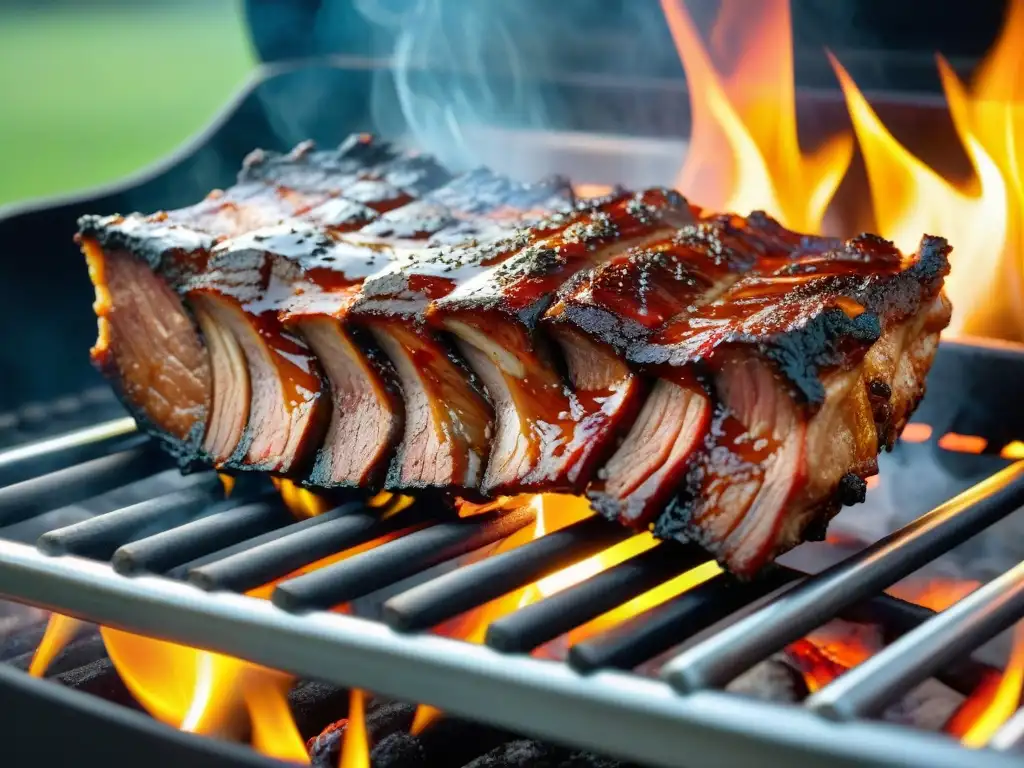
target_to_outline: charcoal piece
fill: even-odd
[[[408,731],[412,724],[416,709],[415,705],[399,702],[372,702],[368,708],[366,719],[367,734],[371,743],[380,743],[393,734]],[[307,740],[307,747],[313,765],[336,766],[340,757],[342,744],[347,724],[347,719],[341,719],[326,726],[319,735]],[[348,691],[343,691],[344,703],[334,710],[334,716],[340,711],[347,711]]]
[[[336,721],[339,713],[346,711],[349,698],[349,690],[316,681],[299,681],[291,690],[288,695],[289,704],[298,729],[303,739],[309,739],[319,734],[334,721]]]
[[[142,707],[135,699],[124,683],[109,659],[105,657],[51,678],[62,684],[81,692],[101,697],[108,701],[142,711]]]
[[[71,672],[106,656],[105,647],[97,630],[91,629],[86,635],[75,638],[53,659],[46,671],[46,676],[53,677],[62,673]],[[28,670],[36,651],[37,646],[7,661],[10,665],[26,671]]]
[[[803,701],[810,693],[803,675],[785,660],[784,654],[779,653],[765,660],[739,676],[726,686],[726,691],[760,700],[793,703]]]
[[[419,738],[432,768],[460,768],[474,759],[508,742],[519,738],[516,734],[484,724],[475,723],[455,718],[443,717],[422,731]]]
[[[572,753],[564,760],[558,764],[557,768],[640,768],[634,764],[622,762],[613,758],[605,757],[586,752],[577,751]]]
[[[21,628],[2,637],[0,641],[0,662],[9,663],[14,663],[21,658],[27,655],[29,660],[40,642],[45,632],[46,621],[28,627]],[[27,662],[20,668],[27,669]]]
[[[386,737],[373,748],[370,755],[370,764],[372,768],[425,768],[430,765],[428,761],[418,738],[404,732],[396,732]]]
[[[498,747],[466,764],[464,768],[557,768],[568,756],[566,750],[532,740],[522,739],[509,742]]]

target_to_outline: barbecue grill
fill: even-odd
[[[885,707],[931,676],[955,683],[971,677],[971,652],[1024,615],[1024,565],[1007,570],[938,615],[881,593],[885,588],[1004,521],[1024,504],[1024,464],[1000,457],[1003,448],[1024,435],[1017,383],[1024,375],[1024,348],[989,343],[943,342],[915,420],[932,430],[925,442],[903,443],[881,458],[882,485],[847,515],[869,515],[896,503],[906,526],[812,576],[789,564],[764,581],[745,584],[720,575],[625,623],[570,647],[565,662],[537,659],[528,653],[701,562],[693,552],[666,543],[492,623],[482,646],[430,634],[430,628],[622,541],[628,532],[603,520],[587,519],[510,551],[464,565],[464,559],[530,522],[529,510],[497,511],[464,519],[435,518],[426,499],[384,521],[354,500],[315,518],[296,522],[258,478],[243,478],[227,502],[212,472],[180,479],[83,363],[93,333],[88,282],[69,237],[77,217],[87,212],[167,209],[186,204],[229,181],[244,155],[255,146],[283,148],[309,136],[326,146],[374,124],[364,97],[384,63],[368,58],[270,62],[202,136],[156,168],[125,183],[84,195],[10,209],[0,216],[0,235],[13,253],[45,252],[24,262],[17,290],[0,287],[19,329],[8,334],[7,381],[0,398],[0,595],[7,599],[150,636],[221,652],[308,678],[364,689],[521,733],[651,765],[831,765],[1010,766],[1024,740],[1024,715],[1005,723],[988,749],[968,752],[954,740],[879,721]],[[587,182],[662,183],[681,155],[688,116],[681,82],[552,76],[546,84],[565,105],[563,122],[540,132],[481,125],[475,141],[503,151],[480,158],[498,167],[511,155],[524,176],[556,171]],[[65,730],[50,750],[87,761],[132,756],[149,764],[275,765],[239,746],[177,733],[131,710],[0,667],[1,735],[13,755],[27,754],[50,739],[55,722]],[[798,706],[752,700],[722,690],[731,679],[835,617],[870,618],[897,628],[902,637]],[[930,95],[895,100],[888,115],[908,133],[929,124],[921,142],[941,142],[945,125]],[[242,593],[331,554],[386,535],[394,539],[354,557],[280,583],[269,602]],[[842,117],[841,103],[826,94],[810,93],[803,102],[823,134]],[[985,449],[978,455],[942,448],[939,439],[950,433],[983,438]],[[53,306],[65,307],[71,322],[55,328]],[[40,372],[38,349],[46,349],[54,367]],[[344,602],[360,606],[353,616],[330,611]],[[260,52],[281,49],[257,37]],[[928,488],[914,484],[927,471]]]

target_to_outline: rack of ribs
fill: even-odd
[[[951,308],[942,292],[951,248],[942,238],[923,236],[918,252],[906,255],[874,235],[842,240],[791,233],[762,212],[743,216],[704,212],[670,189],[615,190],[606,197],[576,200],[567,180],[556,177],[525,185],[481,168],[455,177],[430,158],[362,134],[327,152],[303,144],[288,154],[253,152],[234,186],[179,211],[83,218],[78,236],[96,291],[99,336],[91,355],[137,420],[186,466],[265,471],[318,487],[435,491],[480,500],[508,494],[550,492],[586,494],[597,513],[666,538],[698,542],[738,576],[753,576],[774,557],[810,537],[820,536],[841,506],[861,501],[881,449],[890,448],[924,393],[924,381]]]

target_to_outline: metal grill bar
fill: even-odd
[[[139,502],[108,513],[102,514],[76,524],[44,533],[37,542],[38,547],[49,554],[72,554],[97,559],[109,559],[119,547],[144,531],[150,530],[159,525],[162,530],[176,519],[188,519],[210,504],[210,486],[201,486],[173,492]]]
[[[576,669],[586,672],[607,668],[630,669],[666,651],[688,638],[722,620],[751,603],[791,583],[801,575],[790,571],[784,571],[750,584],[739,584],[731,577],[723,573],[608,631],[573,646],[569,650],[568,661]]]
[[[112,453],[116,449],[122,450],[145,443],[149,439],[138,432],[134,418],[123,417],[46,439],[37,441],[0,452],[0,487],[35,476],[65,468]]]
[[[166,460],[149,444],[105,456],[0,488],[0,526],[6,526],[26,520],[42,513],[113,489],[147,476],[166,466]]]
[[[689,649],[668,664],[663,672],[667,680],[681,692],[723,686],[754,664],[798,639],[835,616],[845,607],[861,601],[917,570],[931,560],[1024,505],[1024,462],[1017,462],[857,554],[796,586],[765,610],[756,612],[725,629],[712,638]]]
[[[427,628],[531,583],[553,572],[599,552],[629,537],[630,532],[599,517],[591,517],[572,524],[508,551],[456,570],[413,588],[387,601],[383,607],[385,621],[396,630],[409,631]]]
[[[278,584],[272,597],[274,604],[287,611],[296,612],[329,608],[369,594],[429,568],[494,543],[534,521],[534,514],[526,507],[508,512],[498,512],[442,523],[414,533],[344,561]]]
[[[193,586],[153,576],[121,577],[104,564],[69,557],[49,558],[24,545],[0,541],[0,595],[123,629],[236,656],[298,675],[366,689],[405,700],[424,701],[452,714],[643,763],[674,768],[694,765],[828,765],[834,768],[864,768],[895,763],[923,768],[961,768],[965,754],[943,737],[875,723],[856,722],[837,724],[805,711],[711,691],[681,697],[660,681],[608,671],[582,677],[565,666],[433,636],[398,634],[383,625],[333,613],[288,614],[263,601],[227,593],[198,594]],[[983,750],[971,753],[972,768],[1010,768],[1019,764],[1018,758]]]
[[[973,649],[1013,623],[1024,613],[1024,562],[991,582],[982,586],[945,611],[926,622],[812,695],[806,702],[806,706],[832,719],[842,720],[879,714],[885,706],[927,678],[942,665]]]
[[[657,546],[558,593],[502,617],[491,623],[484,642],[491,647],[507,653],[528,652],[686,571],[707,561],[707,554],[695,548],[675,546],[668,543]]]
[[[187,569],[188,581],[205,590],[220,589],[243,592],[265,584],[321,559],[359,545],[386,534],[417,524],[419,515],[397,515],[383,522],[374,514],[362,512],[362,505],[350,504],[267,535],[265,541],[247,541],[233,554],[216,553],[217,559],[201,565],[193,565]]]
[[[495,663],[514,670],[522,659],[508,654],[532,649],[703,562],[707,556],[697,550],[667,542],[493,623],[487,641],[507,654],[479,660],[483,667],[463,670],[468,645],[450,640],[438,656],[410,659],[435,638],[379,634],[381,625],[359,621],[336,635],[322,626],[320,610],[364,596],[443,562],[498,541],[534,521],[530,507],[455,520],[432,515],[422,502],[385,521],[356,502],[297,523],[278,501],[248,492],[223,502],[210,475],[193,486],[42,535],[38,548],[51,552],[80,552],[112,558],[117,571],[165,574],[125,579],[104,563],[100,572],[84,570],[77,556],[42,557],[11,542],[0,542],[0,595],[12,584],[17,598],[107,624],[238,655],[273,667],[330,680],[320,663],[310,672],[310,654],[341,654],[338,680],[384,693],[426,702],[478,720],[486,703],[470,685],[495,688]],[[1024,502],[1024,472],[1018,463],[853,558],[814,577],[780,568],[767,578],[744,585],[723,573],[606,633],[570,648],[570,665],[545,665],[544,672],[525,670],[513,694],[493,689],[492,696],[519,696],[527,714],[508,712],[508,727],[566,741],[565,716],[550,713],[560,724],[555,734],[536,718],[559,693],[540,677],[568,674],[574,718],[599,699],[609,668],[631,668],[733,616],[734,624],[698,642],[691,650],[714,644],[757,616],[792,611],[791,597],[824,588],[828,606],[821,615],[798,615],[795,640],[836,615],[884,622],[887,632],[899,634],[949,618],[876,592],[920,564],[987,526]],[[384,604],[391,623],[405,630],[430,626],[606,549],[631,534],[595,516],[498,555],[492,555],[408,590]],[[928,646],[922,659],[892,661],[901,682],[932,674],[967,693],[990,671],[968,660],[947,665],[948,653],[934,654]],[[277,585],[273,604],[237,597],[245,604],[223,604],[224,589],[246,591],[386,533],[398,533],[396,540]],[[592,712],[595,719],[633,717],[636,727],[629,741],[609,736],[608,752],[642,760],[633,742],[654,725],[645,717],[636,718],[646,703],[630,699]],[[446,668],[457,684],[454,707],[446,694],[418,693],[394,675],[411,674],[435,679]],[[723,694],[703,692],[681,698],[672,693],[671,718],[685,731],[704,715],[690,709],[693,699],[717,704]],[[816,715],[768,706],[778,728],[802,728],[800,743]],[[169,585],[191,591],[170,593],[162,611],[125,616],[120,601],[160,604],[158,593]],[[359,658],[376,667],[368,683],[346,673]],[[957,654],[968,650],[985,633],[973,628],[957,636]],[[850,766],[878,762],[850,743]],[[262,638],[257,648],[238,641],[243,626]],[[740,639],[756,646],[755,662],[773,652],[757,638]],[[674,766],[693,750],[649,762]],[[504,713],[486,710],[486,721],[505,726]],[[636,676],[618,674],[612,687],[642,681]],[[25,568],[50,575],[26,585]],[[600,750],[590,727],[580,744]],[[825,750],[834,765],[842,748],[830,743]],[[742,716],[748,737],[750,718],[763,715],[748,708]],[[137,539],[145,525],[164,528],[158,533]],[[32,515],[48,511],[45,501],[37,501]],[[651,752],[664,756],[665,735]],[[1006,594],[1001,582],[991,585],[992,594]],[[661,681],[655,683],[658,697],[670,690]],[[129,450],[105,458],[124,462]],[[791,756],[796,744],[782,745],[774,744]],[[368,653],[367,647],[377,641],[386,646]],[[18,556],[6,559],[7,546]]]
[[[120,547],[114,554],[112,563],[115,570],[123,575],[141,572],[163,573],[174,566],[287,524],[293,519],[279,500],[257,502],[221,511]]]

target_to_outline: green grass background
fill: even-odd
[[[239,4],[231,0],[210,0],[169,4],[140,1],[131,5],[104,8],[83,0],[77,4],[51,6],[46,10],[0,9],[0,204],[83,188],[117,179],[160,158],[201,128],[244,81],[254,65]]]

